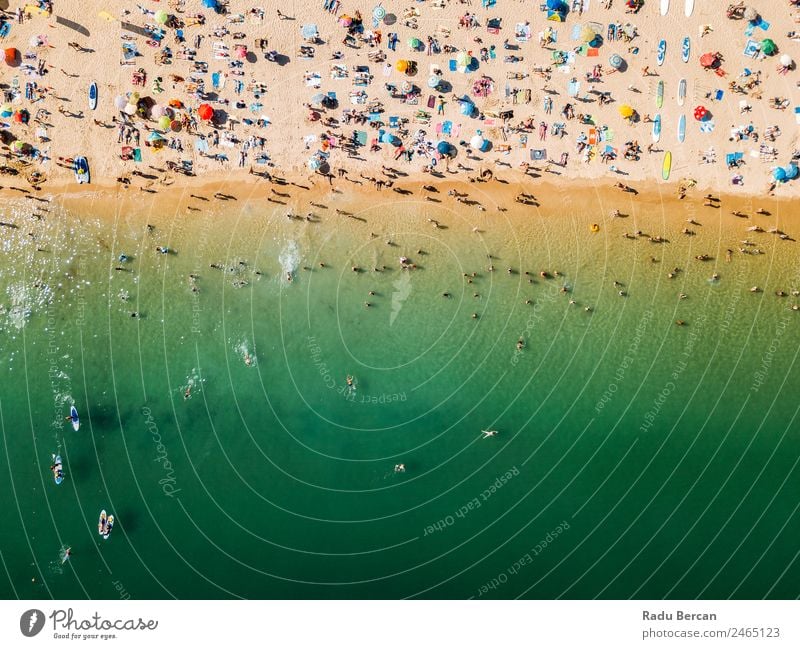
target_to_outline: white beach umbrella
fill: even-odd
[[[791,57],[787,54],[783,54],[780,58],[780,64],[785,67],[790,67],[793,65],[793,61]]]

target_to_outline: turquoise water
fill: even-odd
[[[431,205],[381,203],[359,213],[365,222],[324,214],[322,225],[290,220],[251,201],[242,205],[210,206],[199,213],[151,214],[152,233],[137,213],[78,217],[53,207],[42,222],[27,216],[31,205],[6,205],[3,221],[16,219],[21,228],[5,232],[2,268],[2,393],[0,397],[2,506],[0,593],[5,597],[68,598],[446,598],[785,598],[798,596],[798,339],[797,297],[776,298],[774,290],[800,288],[793,244],[760,234],[761,256],[723,256],[736,241],[720,228],[686,239],[665,225],[669,246],[620,239],[630,223],[611,224],[592,236],[581,216],[557,220],[534,216],[512,229],[501,214],[452,213]],[[101,508],[115,515],[118,523],[108,542],[97,536],[95,522]],[[57,488],[47,467],[54,451],[64,457],[66,481]],[[82,417],[77,434],[63,419],[74,402]],[[73,557],[62,567],[58,552],[68,545]],[[711,252],[719,261],[695,262],[700,252]],[[401,271],[401,254],[419,267]],[[169,245],[176,254],[156,254],[156,245]],[[539,270],[560,271],[560,277],[540,278]],[[447,228],[433,228],[431,214]]]

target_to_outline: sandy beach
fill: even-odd
[[[252,172],[299,178],[322,174],[377,177],[379,164],[436,183],[442,175],[459,179],[525,168],[558,173],[558,182],[580,178],[599,183],[670,182],[672,190],[687,177],[715,191],[755,195],[792,195],[793,183],[773,183],[775,168],[789,168],[797,147],[795,114],[797,39],[787,36],[798,14],[790,1],[749,3],[759,22],[726,18],[726,2],[699,3],[688,19],[679,0],[661,17],[657,2],[648,2],[634,11],[623,0],[575,2],[557,23],[532,3],[506,0],[483,6],[453,2],[385,3],[376,9],[349,3],[301,3],[292,15],[238,0],[213,9],[191,0],[180,2],[119,3],[86,11],[78,2],[41,3],[53,13],[27,5],[20,24],[16,2],[7,8],[4,48],[17,51],[5,66],[6,118],[4,139],[8,172],[0,184],[22,188],[64,185],[72,181],[72,159],[85,155],[95,184],[122,182],[153,191],[188,184],[187,174],[228,181]],[[705,52],[721,55],[707,70],[699,61]],[[97,86],[97,109],[91,109],[88,94],[91,83]],[[662,175],[666,153],[671,155],[669,182]],[[657,51],[662,37],[667,47],[662,66]],[[759,46],[751,57],[741,53],[749,42]],[[707,109],[702,122],[694,119],[697,106]],[[690,37],[688,56],[682,57],[683,37]],[[760,51],[765,38],[772,41],[768,56]],[[200,116],[200,106],[211,107],[210,120]],[[681,79],[686,81],[685,99],[678,100]],[[679,141],[680,117],[685,119],[684,141]],[[653,135],[655,119],[660,119],[660,136]]]

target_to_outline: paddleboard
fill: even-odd
[[[658,66],[663,65],[665,59],[666,49],[666,41],[662,39],[658,45],[657,53],[657,57],[656,61]]]
[[[656,104],[657,108],[661,109],[663,105],[664,93],[664,84],[663,80],[660,80],[657,85]]]
[[[660,13],[663,17],[664,16],[668,13],[670,0],[660,0]]]
[[[685,0],[685,15],[686,17],[690,17],[692,15],[695,3],[694,0]]]
[[[653,142],[656,143],[660,140],[661,130],[661,116],[657,114],[653,121],[652,136]]]
[[[114,515],[109,515],[107,519],[107,523],[103,537],[104,539],[108,539],[111,532],[113,528],[114,522]]]
[[[63,465],[60,472],[53,471],[55,484],[60,485],[63,481]],[[53,454],[52,459],[53,457],[53,465],[62,465],[62,459],[60,455]]]
[[[107,518],[106,511],[102,510],[99,517],[98,526],[98,533],[103,536],[105,528]]]
[[[682,42],[681,58],[684,63],[688,63],[690,57],[691,47],[691,41],[689,36],[685,36]]]
[[[665,181],[669,179],[671,168],[672,159],[671,152],[667,151],[664,156],[662,167],[662,177]]]
[[[678,93],[677,98],[677,102],[679,106],[683,106],[685,101],[687,85],[686,79],[681,79],[679,83]]]
[[[70,410],[70,417],[73,429],[77,432],[79,430],[80,422],[77,410],[73,405]]]
[[[686,119],[685,115],[681,115],[679,119],[678,128],[678,141],[683,143],[685,139]]]
[[[98,94],[97,84],[93,82],[90,86],[88,94],[89,100],[89,106],[90,110],[96,110],[97,106]]]

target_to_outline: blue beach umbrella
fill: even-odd
[[[800,173],[800,168],[792,162],[786,169],[787,179],[793,179],[797,178]]]
[[[562,0],[547,0],[546,4],[546,8],[551,11],[558,12],[564,12],[567,8]]]
[[[386,15],[386,11],[383,7],[379,5],[373,9],[373,18],[377,21],[383,20]]]
[[[787,173],[785,169],[780,167],[778,167],[773,170],[773,179],[778,182],[784,182],[787,178]]]
[[[316,24],[307,24],[302,26],[301,30],[301,34],[304,39],[311,39],[316,37],[318,33],[318,29]]]
[[[217,0],[202,0],[202,4],[204,8],[214,9],[215,11],[218,7],[218,4]]]
[[[308,161],[308,166],[313,172],[319,169],[321,165],[321,160],[316,156],[312,156]]]
[[[441,81],[441,77],[437,75],[432,75],[428,80],[428,84],[427,84],[429,88],[433,89],[437,88],[437,87]]]

